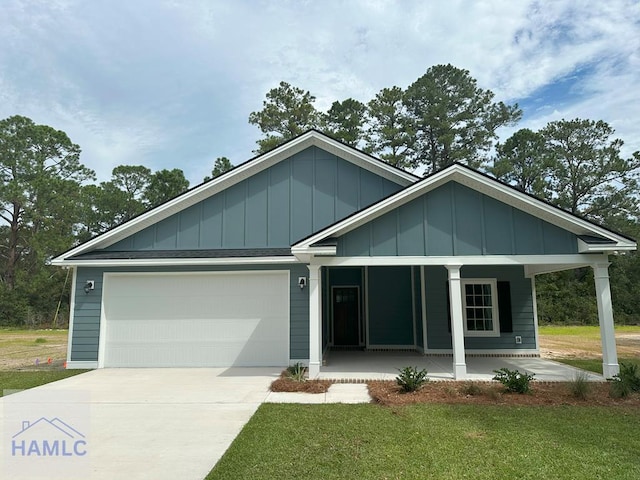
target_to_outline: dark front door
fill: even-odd
[[[357,346],[360,344],[359,337],[360,306],[359,297],[359,291],[358,287],[333,287],[332,292],[333,332],[333,344],[337,346]]]

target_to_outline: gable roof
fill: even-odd
[[[107,247],[218,193],[312,146],[317,147],[405,187],[414,183],[419,177],[388,164],[365,153],[344,144],[316,130],[310,130],[266,153],[258,156],[209,181],[195,187],[172,199],[61,254],[50,262],[55,265],[64,265],[66,259],[84,254],[90,251]]]
[[[637,246],[635,240],[573,214],[464,165],[459,163],[455,163],[430,175],[408,187],[315,233],[293,245],[291,250],[294,255],[304,255],[313,254],[326,255],[335,254],[335,241],[330,239],[341,236],[451,181],[456,182],[573,233],[579,237],[579,253],[625,250],[635,250]]]

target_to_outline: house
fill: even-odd
[[[611,377],[618,371],[608,270],[608,254],[637,249],[634,240],[573,215],[458,163],[421,179],[312,130],[58,256],[51,263],[73,269],[68,368],[240,366],[283,366],[296,362],[308,363],[311,377],[320,373],[324,353],[331,348],[407,349],[426,354],[451,354],[453,376],[463,379],[466,373],[465,355],[539,355],[535,293],[535,275],[586,266],[594,268],[605,376]]]

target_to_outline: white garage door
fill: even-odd
[[[288,364],[289,350],[289,272],[276,271],[264,272],[230,273],[104,274],[104,329],[101,333],[101,365],[107,367],[283,366]]]

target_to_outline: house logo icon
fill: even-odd
[[[27,421],[22,421],[22,429],[12,437],[11,446],[11,456],[16,457],[84,457],[87,453],[87,441],[83,434],[57,417],[52,419],[42,417],[33,422]]]

